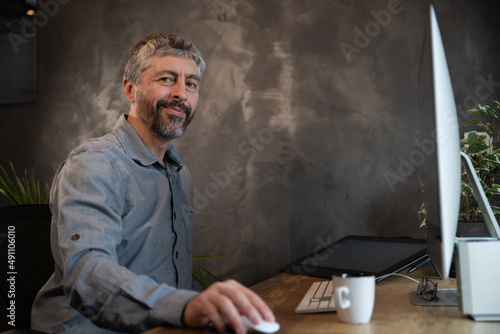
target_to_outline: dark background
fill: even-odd
[[[417,86],[417,75],[428,10],[427,1],[283,0],[186,0],[180,1],[40,0],[49,19],[39,23],[37,38],[37,69],[38,99],[36,103],[0,105],[0,164],[6,168],[11,160],[19,171],[32,167],[43,182],[51,182],[55,170],[74,146],[87,139],[107,133],[120,115],[130,109],[121,86],[125,54],[132,45],[148,34],[158,32],[180,34],[198,44],[208,65],[202,84],[197,116],[185,135],[175,142],[176,149],[192,173],[195,185],[196,230],[209,229],[196,235],[196,255],[232,251],[227,258],[206,262],[207,267],[221,278],[236,278],[248,286],[278,273],[279,268],[327,243],[350,234],[425,237],[416,213],[422,203],[420,167],[412,159],[421,151]],[[442,31],[461,123],[465,118],[464,110],[499,98],[500,77],[498,31],[495,1],[440,0],[434,4]],[[394,12],[378,23],[381,13],[389,13]],[[342,48],[356,50],[347,57]],[[0,205],[9,205],[2,197]]]

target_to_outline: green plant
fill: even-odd
[[[422,203],[419,211],[417,212],[419,219],[421,222],[420,228],[424,227],[426,226],[427,212],[425,208],[425,203]]]
[[[478,108],[467,110],[468,113],[476,117],[476,119],[465,122],[460,126],[465,127],[474,126],[482,130],[479,132],[474,130],[469,132],[466,137],[460,141],[462,151],[468,155],[472,162],[487,198],[491,202],[495,195],[500,195],[500,185],[495,182],[495,177],[500,170],[500,131],[498,127],[495,123],[500,119],[500,102],[494,100],[495,108],[485,105],[479,105]],[[474,221],[481,220],[481,213],[476,200],[471,185],[464,171],[462,175],[460,213],[459,220],[464,221]],[[492,205],[492,209],[495,214],[500,214],[500,207]]]
[[[213,254],[207,255],[193,256],[193,276],[201,285],[204,290],[214,281],[220,281],[220,279],[211,273],[206,269],[200,265],[196,261],[208,259],[216,259],[231,253],[227,252],[225,253]]]
[[[230,254],[231,253],[227,252],[222,253],[205,255],[193,256],[193,276],[201,285],[204,290],[214,281],[220,281],[220,279],[211,273],[206,269],[196,262],[209,259],[218,259],[226,255]],[[212,227],[207,227],[207,228],[200,230],[194,233],[197,234],[208,230]]]
[[[495,124],[500,118],[500,102],[494,100],[495,108],[485,105],[478,105],[478,107],[465,111],[477,118],[464,123],[460,126],[467,127],[474,126],[482,131],[473,130],[467,133],[466,138],[460,140],[461,151],[468,155],[471,160],[487,198],[491,202],[495,199],[495,195],[500,195],[500,185],[495,182],[495,177],[500,171],[500,129]],[[475,221],[482,220],[480,209],[474,195],[472,188],[464,169],[462,173],[459,221]],[[427,212],[425,208],[425,203],[422,203],[420,209],[417,213],[422,227],[426,225]],[[500,207],[495,205],[491,205],[494,214],[500,214]]]
[[[24,171],[24,177],[19,177],[11,161],[10,164],[13,176],[11,177],[4,168],[0,166],[1,175],[0,176],[0,193],[7,197],[12,203],[17,205],[26,204],[49,204],[50,187],[48,183],[45,183],[44,189],[42,191],[39,180],[35,179],[34,172],[32,169]]]

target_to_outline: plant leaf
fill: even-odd
[[[33,169],[29,171],[24,170],[24,177],[19,177],[14,167],[12,162],[9,163],[12,171],[12,178],[2,166],[0,166],[0,193],[8,198],[12,203],[17,205],[24,204],[42,204],[40,203],[48,204],[50,199],[50,186],[46,182],[44,195],[42,197],[40,183],[35,177]]]
[[[469,148],[469,153],[472,154],[484,152],[488,150],[489,146],[483,143],[475,143],[474,145],[470,145]]]
[[[472,115],[479,116],[481,116],[479,109],[473,108],[474,109],[470,109],[466,111],[468,113]]]
[[[224,252],[224,253],[213,254],[205,255],[201,255],[193,256],[193,260],[197,260],[210,259],[219,258],[226,255],[230,255],[232,253],[228,252]]]
[[[469,146],[473,145],[477,142],[478,138],[478,135],[476,131],[471,131],[470,133],[469,131],[467,138],[467,142]]]
[[[472,120],[464,122],[460,125],[463,127],[475,125],[481,124],[483,123],[479,120]]]
[[[482,105],[479,105],[479,108],[478,108],[480,116],[486,119],[490,123],[494,121],[493,117],[487,107]]]

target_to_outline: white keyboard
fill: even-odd
[[[314,282],[309,289],[295,310],[295,313],[310,313],[331,312],[336,310],[335,305],[333,294],[333,284],[332,279],[328,281]]]

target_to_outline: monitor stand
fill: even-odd
[[[412,291],[410,294],[412,304],[420,306],[453,306],[458,307],[458,296],[456,288],[452,288],[440,289],[438,288],[436,295],[436,299],[429,301],[422,298],[422,296],[418,295],[416,291]]]

